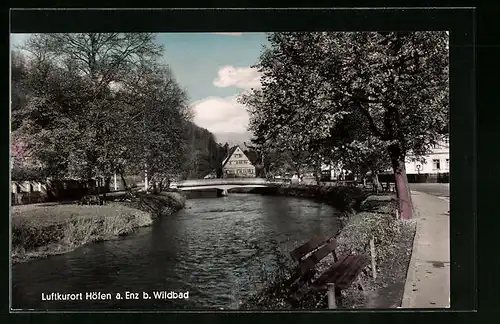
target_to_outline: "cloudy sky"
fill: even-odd
[[[247,131],[248,121],[248,114],[243,106],[237,103],[237,97],[243,91],[260,85],[259,76],[256,70],[249,67],[257,62],[263,46],[267,41],[264,33],[163,33],[157,35],[157,41],[165,46],[165,50],[163,60],[171,67],[179,83],[188,93],[195,114],[194,123],[214,133],[220,142],[240,143],[249,139],[249,135]],[[11,42],[13,46],[20,44],[29,35],[21,34],[11,34]]]

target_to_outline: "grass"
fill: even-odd
[[[337,238],[338,245],[336,251],[338,256],[351,253],[370,256],[369,245],[370,238],[374,237],[377,254],[377,264],[379,276],[376,282],[362,275],[365,292],[359,291],[354,285],[343,291],[343,308],[362,308],[370,305],[385,304],[379,300],[387,297],[380,293],[386,287],[395,283],[404,285],[408,263],[411,256],[411,247],[415,230],[414,223],[410,221],[395,220],[396,202],[392,195],[374,195],[368,197],[359,207],[360,212],[346,219],[342,229]],[[289,259],[282,262],[290,264],[278,272],[274,277],[262,290],[242,303],[241,309],[288,309],[295,308],[304,309],[327,308],[327,300],[325,292],[310,293],[298,304],[289,303],[290,292],[284,283],[289,277],[293,269]],[[333,264],[333,258],[330,254],[316,265],[316,277]],[[375,296],[376,301],[370,300],[370,296]],[[286,256],[281,256],[281,258],[290,259]]]
[[[134,232],[137,228],[151,225],[156,217],[163,215],[168,215],[184,207],[184,199],[177,193],[166,193],[159,195],[141,195],[135,200],[128,202],[111,202],[103,206],[83,206],[72,204],[49,204],[12,206],[12,257],[13,263],[17,263],[47,256],[69,252],[76,248],[89,243],[114,239]]]

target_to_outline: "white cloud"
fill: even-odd
[[[261,73],[257,71],[257,69],[250,67],[241,67],[225,66],[219,69],[217,78],[213,81],[213,85],[220,87],[225,87],[234,86],[243,89],[259,88],[261,85],[260,79]]]
[[[236,36],[240,36],[244,33],[240,32],[217,32],[212,34],[214,34],[221,35]]]
[[[213,133],[246,133],[249,120],[249,115],[245,108],[245,106],[237,102],[237,95],[233,96],[225,97],[210,97],[194,102],[192,106],[195,115],[194,118],[194,122],[199,126],[207,129]]]

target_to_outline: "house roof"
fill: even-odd
[[[224,167],[226,163],[227,163],[229,159],[237,148],[238,148],[237,144],[236,146],[234,146],[229,149],[227,154],[222,163],[222,167]]]
[[[224,167],[229,160],[229,159],[233,154],[237,148],[240,148],[240,149],[242,153],[245,157],[246,158],[251,162],[246,155],[243,150],[238,146],[240,145],[236,145],[236,146],[231,147],[228,152],[228,153],[224,159],[222,163],[222,167]]]

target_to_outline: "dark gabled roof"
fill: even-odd
[[[228,161],[229,159],[237,148],[238,148],[237,144],[236,146],[234,146],[229,149],[227,154],[224,159],[222,163],[222,167],[224,167]]]
[[[224,159],[222,163],[222,167],[224,167],[227,163],[229,159],[233,154],[237,148],[240,148],[243,154],[247,159],[250,163],[251,165],[252,163],[249,158],[248,158],[244,152],[239,146],[240,145],[235,145],[229,149],[228,153]]]

